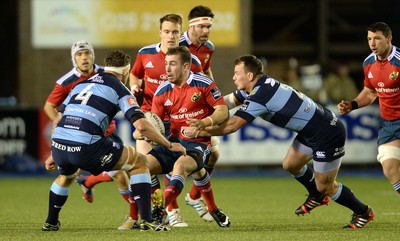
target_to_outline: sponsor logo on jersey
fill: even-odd
[[[96,75],[92,77],[91,80],[92,82],[103,83],[104,83],[104,80],[102,78],[104,77],[97,75]]]
[[[373,76],[371,72],[368,73],[368,78],[371,78],[369,79],[373,78]]]
[[[127,100],[127,101],[130,106],[137,105],[138,105],[137,100],[136,102],[136,98],[132,97],[128,97]]]
[[[104,166],[112,161],[113,153],[110,153],[110,154],[102,156],[100,159],[101,161],[101,166]]]
[[[396,88],[376,88],[374,89],[378,92],[390,93],[397,92],[400,90],[400,87]]]
[[[266,84],[270,84],[272,87],[276,84],[276,80],[272,78],[267,78],[264,83]]]
[[[378,82],[377,84],[379,88],[375,88],[376,92],[390,93],[397,92],[400,90],[400,87],[394,88],[383,88],[385,87],[385,83],[383,82]],[[393,71],[392,75],[394,73]],[[394,77],[397,78],[397,77],[398,76]]]
[[[113,142],[113,147],[116,147],[114,148],[120,149],[121,147],[119,143],[115,142]]]
[[[57,149],[64,151],[71,152],[80,152],[82,147],[83,146],[69,146],[57,143],[57,142],[52,141],[52,146]]]
[[[250,102],[246,102],[244,103],[240,106],[240,110],[245,111],[247,110],[249,103]]]
[[[186,113],[187,112],[187,108],[181,108],[177,111],[180,113]]]
[[[210,91],[212,95],[215,100],[221,97],[222,95],[221,91],[218,89],[219,88],[215,86],[212,90],[211,88],[211,91]]]
[[[172,114],[170,115],[171,119],[180,120],[190,118],[194,118],[198,116],[204,115],[205,111],[206,110],[202,109],[201,110],[193,112],[187,113]]]
[[[201,96],[201,92],[196,92],[196,94],[195,92],[191,98],[191,101],[194,102],[198,101],[199,99],[200,101]]]
[[[81,124],[82,120],[82,118],[81,117],[73,116],[67,116],[65,117],[65,121],[64,123],[66,124],[79,126]]]
[[[396,80],[399,75],[399,72],[392,72],[389,76],[390,79],[392,80]]]
[[[256,94],[256,93],[260,87],[261,86],[258,86],[256,87],[251,91],[249,95],[253,95]]]
[[[159,80],[151,78],[147,78],[146,81],[148,81],[148,82],[160,85],[161,84],[166,81],[164,80]]]
[[[160,77],[160,79],[165,81],[166,80],[168,79],[168,75],[166,74],[161,74]]]
[[[316,151],[316,156],[319,158],[325,158],[325,152],[323,151]]]
[[[203,152],[203,150],[201,146],[196,146],[195,149],[197,149],[202,152]]]
[[[154,68],[154,66],[150,60],[145,66],[145,68]]]
[[[341,147],[339,148],[335,148],[335,153],[332,155],[335,156],[339,155],[345,152],[345,147]]]
[[[332,114],[333,118],[332,119],[330,122],[331,127],[332,126],[336,126],[336,124],[338,120],[335,114],[333,112]]]
[[[168,99],[167,99],[164,104],[164,106],[171,106],[174,104]]]

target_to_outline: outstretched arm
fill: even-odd
[[[144,118],[139,118],[141,119],[136,120],[133,124],[136,130],[137,130],[145,137],[169,149],[174,152],[182,152],[184,156],[185,154],[186,156],[186,149],[179,143],[175,142],[171,142],[166,139],[151,123]]]
[[[375,100],[377,96],[376,91],[365,87],[363,89],[356,98],[352,101],[342,100],[337,106],[339,113],[343,115],[348,113],[355,109],[364,107],[369,105],[373,103]]]
[[[212,136],[220,136],[228,134],[235,132],[247,124],[248,122],[240,117],[234,115],[233,117],[229,119],[218,125],[206,127],[206,128],[202,130],[198,130],[198,128],[193,126],[186,127],[182,127],[182,133],[187,136],[191,138]]]
[[[223,122],[229,117],[229,113],[228,108],[226,105],[219,105],[214,107],[215,109],[213,113],[205,118],[201,119],[188,118],[187,122],[191,125],[189,126],[195,127],[199,130],[201,130],[208,126],[212,126],[217,125]]]
[[[241,104],[236,98],[233,92],[224,96],[224,99],[228,107],[228,109],[232,109]]]
[[[142,82],[143,80],[138,78],[134,75],[133,75],[131,71],[129,79],[129,83],[130,89],[133,95],[137,97],[144,91],[141,88]]]

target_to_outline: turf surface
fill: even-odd
[[[184,204],[183,194],[179,199],[181,210],[185,221],[189,224],[188,228],[174,228],[169,233],[141,232],[137,230],[125,231],[120,231],[116,229],[122,222],[125,215],[128,211],[128,206],[118,193],[115,183],[104,183],[95,187],[95,199],[92,204],[86,203],[81,197],[80,188],[74,184],[71,188],[70,195],[60,215],[61,229],[57,232],[44,232],[40,230],[47,214],[49,189],[53,180],[52,178],[0,178],[0,202],[1,206],[0,219],[0,240],[149,240],[153,241],[158,240],[225,240],[229,241],[242,240],[399,240],[400,232],[400,218],[399,197],[385,178],[381,177],[353,177],[349,176],[339,177],[339,181],[350,187],[359,198],[374,209],[376,215],[375,220],[369,223],[364,229],[356,230],[349,230],[340,228],[349,223],[352,212],[348,209],[341,206],[331,201],[328,206],[319,207],[310,214],[298,217],[293,212],[305,199],[305,189],[293,179],[288,177],[236,177],[222,178],[217,176],[212,179],[216,202],[221,209],[230,217],[232,223],[230,228],[221,228],[215,223],[209,223],[202,221],[191,207]],[[186,183],[184,195],[192,183],[190,179]]]

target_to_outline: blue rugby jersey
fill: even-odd
[[[324,118],[325,109],[310,98],[298,91],[287,85],[283,84],[276,80],[266,75],[265,75],[258,80],[253,89],[248,95],[243,91],[235,91],[234,95],[237,100],[244,103],[235,114],[249,122],[253,121],[258,116],[267,121],[283,128],[302,133],[307,136],[311,136],[317,133],[318,122]]]
[[[92,144],[104,137],[104,132],[108,127],[110,122],[120,109],[124,113],[126,118],[133,122],[140,118],[144,118],[144,115],[137,103],[136,99],[131,93],[114,75],[107,73],[100,73],[87,80],[81,82],[74,87],[68,96],[60,107],[59,111],[63,113],[63,117],[54,130],[52,138],[83,144]]]

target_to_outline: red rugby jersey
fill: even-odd
[[[163,83],[158,89],[153,99],[152,112],[162,117],[164,114],[169,115],[171,122],[171,135],[184,139],[189,139],[181,134],[180,130],[182,126],[189,126],[186,122],[187,118],[203,119],[212,114],[216,105],[225,105],[225,101],[221,92],[214,81],[204,75],[191,73],[188,79],[183,86],[179,87],[168,82]],[[210,144],[210,137],[201,137],[192,139],[206,144]]]
[[[99,72],[100,70],[100,72],[104,71],[104,67],[103,66],[99,66],[95,64],[93,73],[88,76],[83,76],[79,73],[75,67],[63,76],[57,80],[56,84],[47,99],[47,102],[54,104],[55,106],[59,106],[67,97],[70,92],[74,86],[82,81],[87,79],[93,76]]]
[[[363,64],[364,76],[364,86],[368,88],[376,91],[379,101],[381,117],[386,120],[391,121],[400,119],[400,75],[399,77],[400,69],[400,50],[396,47],[394,45],[392,51],[388,58],[382,61],[379,61],[374,53],[372,53],[365,59]]]
[[[199,47],[198,47],[190,41],[187,30],[186,32],[184,32],[180,39],[179,44],[181,46],[187,46],[192,54],[193,54],[198,57],[201,63],[203,71],[206,72],[211,66],[211,62],[212,56],[215,50],[215,48],[211,41],[208,40],[207,42]]]
[[[142,111],[146,112],[151,110],[152,102],[153,97],[155,92],[159,85],[167,80],[167,76],[165,66],[165,53],[162,52],[160,48],[160,43],[151,45],[141,48],[138,53],[133,67],[132,68],[131,73],[139,79],[143,79],[144,83],[144,97],[143,102],[141,106]],[[196,72],[202,72],[201,64],[198,58],[192,55],[192,60],[191,71]]]

